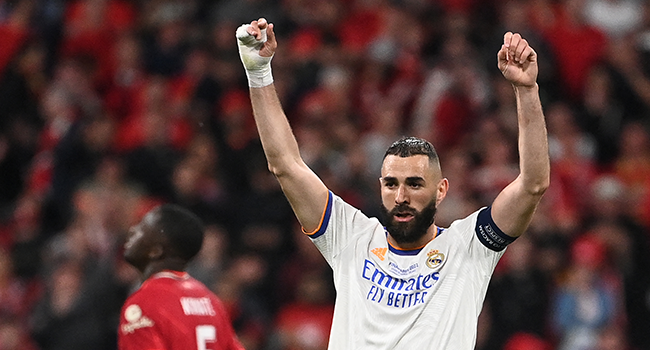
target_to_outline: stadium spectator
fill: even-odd
[[[557,65],[558,77],[561,81],[562,93],[573,99],[579,98],[583,92],[586,76],[591,68],[605,58],[607,46],[607,37],[600,29],[591,25],[584,19],[584,0],[563,0],[557,3],[552,0],[535,1],[535,7],[532,13],[535,25],[542,34],[554,56],[554,61]]]
[[[571,248],[571,263],[566,269],[566,278],[559,286],[553,300],[552,315],[552,324],[559,338],[558,349],[567,350],[591,349],[597,346],[600,331],[616,325],[621,315],[621,284],[618,278],[606,265],[608,250],[599,238],[589,235],[584,235],[575,241]]]
[[[296,298],[294,302],[288,303],[278,310],[273,333],[275,339],[271,341],[271,348],[279,350],[326,350],[334,311],[334,306],[328,294],[329,290],[326,279],[317,270],[309,274],[303,274],[299,281],[295,292]]]
[[[523,333],[540,338],[545,337],[549,303],[548,292],[551,287],[551,282],[534,263],[536,254],[534,243],[530,237],[524,237],[509,247],[508,253],[500,263],[490,284],[486,298],[490,305],[491,315],[490,321],[492,329],[500,331],[491,333],[491,339],[490,346],[495,349],[508,348],[507,343],[511,343],[518,334]]]

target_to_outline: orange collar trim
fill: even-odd
[[[388,236],[386,237],[387,241],[387,242],[390,246],[392,248],[395,250],[402,251],[413,251],[420,250],[423,248],[434,239],[439,235],[440,229],[436,226],[434,225],[435,228],[434,235],[430,241],[428,241],[421,246],[413,248],[407,249],[401,248],[396,246],[392,244],[388,238]]]

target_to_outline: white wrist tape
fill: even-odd
[[[259,52],[263,45],[267,41],[266,29],[261,30],[261,39],[257,40],[254,36],[248,33],[247,29],[250,25],[246,24],[239,27],[236,32],[240,57],[246,71],[249,87],[259,88],[273,84],[273,79],[270,62],[273,56],[267,57],[260,56]]]

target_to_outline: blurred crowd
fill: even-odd
[[[308,165],[318,173],[329,188],[371,217],[379,213],[379,170],[384,151],[391,142],[404,135],[423,136],[435,144],[451,188],[435,219],[441,227],[487,204],[518,174],[516,110],[513,91],[496,67],[496,55],[506,30],[521,32],[538,52],[540,65],[539,84],[549,132],[552,180],[528,232],[509,247],[494,274],[479,322],[477,350],[650,350],[650,2],[641,0],[0,0],[0,350],[115,350],[120,306],[140,281],[136,271],[121,259],[126,231],[149,209],[163,202],[179,203],[197,213],[207,225],[204,249],[188,271],[213,289],[225,302],[238,335],[248,350],[326,350],[334,297],[330,268],[301,230],[276,181],[268,171],[252,117],[245,74],[238,57],[234,33],[237,26],[263,16],[276,25],[279,47],[272,65],[277,89]]]

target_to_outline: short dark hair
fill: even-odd
[[[425,155],[434,163],[439,163],[438,155],[433,145],[428,141],[421,138],[410,136],[412,137],[404,137],[394,142],[385,152],[384,159],[389,155],[395,155],[401,157],[408,157],[416,155]]]
[[[155,209],[158,214],[157,223],[157,229],[164,234],[168,241],[171,250],[179,257],[187,261],[191,260],[201,249],[204,237],[204,227],[200,218],[190,211],[178,205],[172,204],[163,204]]]

